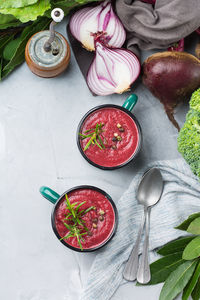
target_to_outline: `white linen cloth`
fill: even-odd
[[[150,164],[138,174],[133,179],[128,189],[120,199],[117,206],[119,217],[118,231],[110,243],[99,251],[94,261],[90,271],[87,283],[81,296],[81,300],[109,300],[119,286],[124,282],[122,275],[125,263],[129,256],[136,239],[143,211],[143,207],[137,204],[136,195],[137,187],[142,175],[148,168],[155,167],[159,168],[162,174],[164,182],[164,189],[162,197],[159,203],[151,209],[150,237],[150,243],[149,248],[151,251],[151,261],[155,256],[153,250],[178,237],[185,235],[185,232],[173,229],[191,214],[200,211],[200,184],[197,178],[192,173],[189,167],[182,158],[169,161],[160,161]]]

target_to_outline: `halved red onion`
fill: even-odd
[[[111,94],[116,93],[120,94],[128,90],[133,82],[137,79],[140,73],[140,64],[138,59],[131,51],[120,48],[112,49],[105,46],[101,42],[97,41],[95,46],[96,50],[96,54],[94,59],[91,65],[87,75],[87,83],[91,91],[97,95],[101,95],[102,96]]]
[[[111,47],[121,47],[124,43],[126,38],[126,34],[123,26],[121,22],[114,12],[112,8],[111,2],[106,0],[102,3],[94,7],[88,7],[78,10],[72,17],[69,24],[71,33],[78,41],[80,41],[85,48],[91,51],[95,50],[94,43],[94,39],[93,35],[99,32],[103,32],[107,44]]]

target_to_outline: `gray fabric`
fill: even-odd
[[[120,199],[118,205],[119,222],[116,234],[111,242],[97,254],[91,269],[87,283],[82,293],[81,300],[109,300],[119,286],[125,282],[122,276],[125,263],[129,256],[136,239],[143,212],[143,207],[137,204],[136,197],[136,191],[142,175],[149,167],[158,167],[161,172],[165,183],[162,197],[158,204],[153,207],[151,211],[150,234],[150,241],[149,245],[151,261],[155,259],[155,253],[153,250],[168,242],[186,234],[185,232],[173,228],[179,224],[191,214],[200,211],[200,184],[198,180],[192,173],[189,167],[183,159],[178,159],[169,161],[160,161],[150,164],[137,175],[135,176],[128,189]]]
[[[170,46],[174,43],[187,36],[197,29],[200,25],[200,0],[156,0],[155,8],[152,4],[143,3],[139,0],[116,0],[116,11],[124,26],[128,32],[127,37],[127,47],[134,52],[136,51],[137,47],[144,50],[168,48]]]

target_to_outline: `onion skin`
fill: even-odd
[[[173,114],[176,105],[186,100],[190,101],[189,100],[191,95],[193,91],[200,87],[200,60],[194,56],[190,54],[183,52],[173,52],[165,51],[167,52],[157,53],[147,58],[143,64],[143,74],[142,79],[143,83],[151,92],[155,97],[157,97],[164,106],[166,112],[168,117],[175,127],[180,130],[179,126],[175,119]]]

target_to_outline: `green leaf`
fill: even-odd
[[[194,236],[188,236],[186,237],[180,238],[171,242],[168,243],[158,250],[157,253],[164,256],[166,255],[173,254],[177,252],[183,251],[190,241],[191,241],[196,237]]]
[[[6,15],[0,14],[0,30],[5,29],[9,27],[15,27],[21,25],[21,22],[13,16],[8,14]]]
[[[193,291],[192,290],[192,295],[191,295],[193,300],[199,300],[200,298],[200,277],[199,277],[195,287]]]
[[[199,217],[200,217],[200,213],[197,213],[190,215],[187,220],[186,220],[178,226],[174,228],[181,230],[186,231],[187,231],[187,229],[192,221]]]
[[[200,236],[197,236],[199,237],[194,238],[186,247],[183,253],[183,259],[188,260],[190,260],[195,258],[199,256],[200,256]]]
[[[24,7],[35,3],[39,0],[5,0],[7,1],[3,0],[0,0],[0,8],[17,8]]]
[[[161,291],[160,295],[159,300],[173,300],[184,288],[187,284],[191,277],[194,271],[197,261],[195,260],[193,261],[187,261],[182,264],[175,270],[171,273],[165,282]]]
[[[3,62],[3,58],[0,58],[0,82],[1,80],[2,72]]]
[[[165,281],[172,271],[173,271],[180,265],[185,261],[182,258],[182,252],[177,252],[179,253],[170,254],[154,262],[150,265],[151,275],[151,280],[148,284],[148,285],[152,285],[160,283]]]
[[[0,39],[0,57],[2,55],[4,48],[12,39],[13,41],[14,35],[15,34],[8,36],[10,35],[7,35],[5,36]]]
[[[46,11],[51,8],[50,1],[51,0],[39,0],[39,1],[31,5],[23,7],[24,8],[6,8],[0,9],[0,13],[5,15],[10,14],[17,18],[18,19],[22,22],[25,23],[27,22],[36,20],[38,16],[43,16],[45,12]]]
[[[5,65],[3,69],[2,78],[6,77],[13,69],[24,61],[24,56],[26,44],[28,40],[33,34],[37,32],[46,29],[50,22],[50,20],[46,18],[41,18],[25,28],[22,33],[20,37],[21,40],[17,48],[13,54],[9,62]]]
[[[200,262],[197,266],[197,267],[193,275],[188,284],[185,288],[183,292],[182,299],[183,300],[187,300],[191,294],[195,287],[197,283],[198,279],[200,275]]]
[[[187,230],[187,232],[198,235],[199,233],[200,235],[200,217],[197,218],[193,221],[191,222]]]
[[[19,37],[15,39],[10,41],[5,47],[3,53],[3,58],[8,61],[10,61],[15,53],[16,50],[21,42],[21,38]]]

